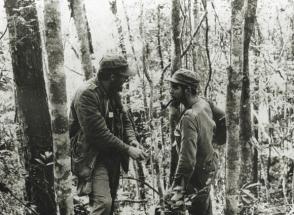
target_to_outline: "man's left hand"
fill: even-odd
[[[140,144],[137,140],[133,140],[135,141],[132,141],[130,145],[134,147],[138,148],[144,151],[144,152],[147,156],[145,148],[141,145],[143,144]]]
[[[137,140],[133,140],[130,145],[134,147],[140,148],[139,147],[140,145],[138,141]]]
[[[180,186],[178,186],[173,188],[169,190],[168,190],[164,197],[165,202],[172,208],[170,209],[177,209],[183,207],[184,207],[184,188]]]

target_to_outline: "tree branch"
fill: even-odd
[[[0,182],[0,192],[7,193],[8,193],[22,205],[33,213],[33,214],[38,215],[38,213],[32,208],[31,208],[26,204],[19,198],[15,195],[13,193],[4,183]]]
[[[219,25],[224,32],[226,32],[221,23],[219,17],[217,13],[213,2],[211,2],[211,4],[215,14],[218,21]]]
[[[203,21],[207,14],[207,10],[202,17],[201,20],[193,34],[189,42],[189,43],[183,52],[182,51],[181,58],[189,51],[189,50],[193,42],[193,40],[197,34],[201,26]],[[171,63],[168,64],[164,67],[162,75],[163,74],[164,74],[171,65]]]
[[[79,75],[80,76],[84,76],[84,75],[67,66],[65,64],[64,66],[65,68],[74,73]]]
[[[277,72],[283,80],[285,79],[283,75],[281,73],[279,69],[274,67],[274,66],[271,65],[273,64],[269,59],[268,61],[264,53],[262,53],[260,49],[256,46],[253,46],[252,44],[249,46],[259,52],[262,56],[265,62],[269,67],[273,69],[273,71]]]
[[[192,37],[189,42],[189,43],[183,52],[182,51],[181,58],[185,55],[186,55],[186,54],[189,50],[193,42],[193,40],[197,34],[201,26],[203,21],[205,20],[203,19],[207,16],[207,12],[206,10],[201,19],[201,20],[192,36]]]
[[[8,25],[6,25],[6,27],[4,31],[0,37],[0,40],[3,38],[7,31],[8,27]]]
[[[207,54],[207,58],[209,69],[209,74],[208,79],[206,84],[204,94],[206,98],[207,94],[207,90],[209,86],[210,80],[211,82],[212,72],[212,67],[211,63],[210,54],[208,42],[209,42],[208,34],[209,28],[208,23],[208,19],[206,15],[206,24],[205,41],[206,52]],[[205,8],[206,10],[206,6],[205,4]]]
[[[121,202],[136,203],[147,203],[147,200],[134,200],[126,199],[122,199],[120,200],[115,200],[115,202]]]
[[[136,178],[130,177],[122,177],[122,179],[126,179],[138,181],[142,183],[151,189],[156,193],[159,195],[160,195],[158,191],[146,182],[142,180]]]

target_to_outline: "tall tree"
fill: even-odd
[[[69,215],[73,214],[72,182],[71,179],[70,150],[70,145],[68,131],[67,105],[66,84],[64,69],[64,54],[61,30],[61,20],[59,0],[45,0],[44,20],[45,24],[45,42],[48,58],[48,64],[49,72],[48,70],[49,92],[49,98],[51,114],[52,126],[53,146],[55,158],[55,185],[57,197],[57,202],[59,207],[60,215]]]
[[[291,47],[290,51],[291,50],[290,54],[291,58],[290,58],[292,61],[292,71],[294,68],[294,16],[293,14],[291,18],[290,18],[292,30],[291,41]],[[292,204],[294,204],[294,169],[293,167],[292,174],[292,193],[291,191],[292,195]],[[293,73],[291,78],[292,82],[292,87],[294,84],[294,80]],[[292,97],[290,100],[291,100],[291,103],[294,104],[294,100],[293,96],[294,92],[293,94],[292,92]],[[292,1],[292,8],[294,8],[294,4]],[[293,112],[293,108],[292,107],[292,112]],[[294,90],[293,88],[292,91],[293,92]],[[294,105],[292,106],[293,107]]]
[[[225,215],[234,215],[238,213],[239,185],[240,163],[240,144],[239,135],[240,131],[239,124],[240,102],[241,91],[242,75],[242,28],[243,18],[242,11],[244,0],[233,0],[231,4],[231,59],[230,66],[228,69],[227,103],[226,105],[227,127],[227,137],[228,141],[227,143],[226,188],[225,192],[226,194],[226,198]]]
[[[164,122],[164,103],[163,105],[164,97],[163,93],[164,89],[164,76],[165,72],[167,69],[164,71],[164,66],[162,49],[161,36],[161,21],[160,23],[161,17],[161,7],[163,7],[159,4],[158,3],[157,10],[157,49],[159,58],[160,68],[162,71],[159,83],[159,95],[161,111],[160,123],[161,137],[161,141],[162,145],[165,145],[166,143],[165,135]],[[166,170],[167,169],[163,168],[163,184],[165,189],[167,184],[166,181]]]
[[[250,88],[249,65],[249,46],[252,33],[254,28],[255,16],[256,12],[257,0],[245,0],[244,8],[245,10],[245,17],[243,27],[243,37],[242,35],[243,43],[243,49],[242,70],[243,74],[242,85],[241,99],[240,110],[240,137],[241,155],[241,159],[240,184],[241,188],[245,183],[252,183],[254,178],[253,163],[254,149],[250,140],[253,134],[251,118],[251,105]]]
[[[5,5],[8,22],[9,35],[10,41],[10,48],[16,93],[17,118],[23,136],[21,144],[24,151],[25,161],[25,167],[27,174],[25,181],[26,191],[25,198],[29,203],[39,214],[46,215],[52,215],[56,214],[56,206],[54,190],[53,155],[51,123],[43,74],[41,42],[35,0],[29,0],[25,1],[19,0],[6,0]]]
[[[177,70],[181,67],[181,48],[180,33],[181,29],[180,24],[181,19],[180,16],[180,1],[176,0],[172,0],[171,18],[172,30],[172,45],[171,54],[172,58],[171,61],[171,75]],[[171,152],[170,174],[170,183],[171,183],[175,173],[178,158],[177,157],[176,146],[173,144],[175,140],[174,134],[174,130],[177,122],[178,121],[179,111],[179,107],[176,107],[173,103],[170,108],[170,130]]]
[[[127,53],[126,49],[125,38],[124,36],[122,24],[120,19],[117,13],[117,0],[112,0],[114,1],[109,1],[111,11],[113,14],[115,18],[115,21],[118,33],[119,39],[119,46],[124,57],[127,59]],[[130,94],[126,95],[126,102],[129,108],[130,104]],[[126,88],[128,91],[129,87],[129,82],[127,82],[126,84]]]
[[[127,55],[125,43],[125,38],[123,32],[122,24],[120,18],[118,17],[117,10],[117,0],[111,0],[113,1],[109,1],[111,11],[113,14],[115,18],[115,22],[117,29],[119,37],[119,46],[121,49],[122,53],[127,60]]]
[[[212,66],[210,54],[209,45],[209,31],[208,16],[206,16],[205,19],[206,26],[205,31],[205,43],[206,55],[208,71],[207,79],[205,87],[204,92],[205,97],[207,97],[208,90],[210,82],[211,82],[212,74]],[[207,0],[202,0],[202,3],[205,11],[207,12]]]
[[[243,43],[243,59],[242,71],[243,75],[242,84],[242,88],[240,106],[240,137],[241,157],[240,180],[240,188],[247,184],[254,183],[255,176],[254,159],[256,158],[255,151],[251,139],[253,135],[253,131],[251,117],[251,104],[250,87],[249,64],[249,46],[251,38],[252,33],[254,28],[255,16],[256,12],[257,0],[245,0],[244,6],[245,14],[244,22],[243,27],[243,37],[242,35]],[[248,214],[252,208],[248,207],[248,206],[246,201],[243,201],[243,207],[240,214]]]
[[[193,45],[192,52],[192,64],[193,71],[199,71],[197,70],[197,66],[199,63],[199,56],[200,48],[198,49],[196,49],[196,46],[199,40],[199,37],[195,38],[195,41]],[[193,0],[193,27],[192,25],[193,31],[194,31],[199,22],[200,14],[199,1],[201,0]]]
[[[254,55],[254,88],[253,88],[256,93],[254,97],[252,98],[253,102],[253,109],[256,113],[256,116],[253,118],[253,122],[254,122],[253,126],[254,128],[253,132],[256,140],[260,141],[260,125],[261,123],[257,117],[255,117],[259,115],[261,102],[262,101],[261,96],[261,86],[260,88],[261,82],[260,77],[262,76],[260,67],[258,63],[260,59],[261,54],[260,49],[255,48],[253,49]],[[259,153],[256,147],[255,147],[254,151],[253,162],[253,173],[254,173],[253,177],[253,181],[258,181],[258,153]],[[255,25],[254,36],[254,40],[256,41],[256,45],[258,48],[262,42],[263,44],[263,40],[261,32],[258,24],[256,21]],[[269,130],[269,134],[271,134],[272,128]],[[267,181],[266,179],[265,184],[267,184],[266,181]],[[270,146],[269,149],[270,151]]]
[[[142,88],[143,100],[145,112],[147,113],[148,106],[147,101],[146,89],[146,85],[143,77],[141,77],[139,65],[137,57],[135,50],[134,42],[134,38],[132,33],[131,31],[129,18],[126,7],[124,0],[122,0],[122,3],[126,20],[129,37],[129,41],[130,43],[133,56],[136,66],[136,71],[139,78],[141,78]]]
[[[147,79],[150,91],[149,102],[148,120],[149,122],[148,124],[149,130],[151,137],[151,144],[153,149],[157,149],[156,151],[158,151],[158,144],[156,144],[156,143],[153,130],[153,110],[154,97],[153,95],[154,85],[151,77],[148,70],[149,70],[149,52],[150,52],[145,33],[144,28],[145,30],[144,19],[144,5],[143,0],[141,0],[141,2],[140,27],[139,26],[140,31],[140,35],[142,40],[142,67],[144,75]],[[152,150],[151,163],[153,165],[152,172],[152,176],[155,171],[155,178],[157,185],[159,195],[161,200],[162,200],[163,194],[163,190],[161,184],[161,174],[158,156],[154,155],[156,154],[155,150]],[[153,182],[154,182],[154,177],[152,178]],[[154,172],[153,171],[154,168]]]
[[[125,40],[122,24],[120,19],[117,13],[117,0],[112,0],[114,1],[109,1],[111,11],[115,17],[115,21],[119,37],[119,46],[124,57],[127,59],[127,54]],[[138,180],[137,181],[137,188],[140,200],[141,199],[145,199],[145,195],[144,184],[145,180],[143,167],[141,162],[132,160],[133,164],[133,165],[136,176]],[[130,109],[130,105],[131,101],[130,94],[126,94],[126,103],[128,107],[129,111],[129,116],[131,119],[135,132],[137,133],[133,119],[133,116]],[[129,90],[129,82],[127,82],[126,85],[126,90]],[[138,135],[136,135],[136,137],[139,141]]]
[[[130,22],[126,6],[124,0],[122,0],[122,3],[123,7],[126,20],[128,33],[129,35],[129,40],[131,47],[134,60],[136,64],[136,71],[138,76],[141,77],[138,61],[137,56],[135,50],[134,42],[134,38],[132,33],[131,31]],[[147,103],[144,98],[144,104],[145,102],[147,107]],[[146,94],[144,91],[143,94]],[[144,88],[143,91],[145,90]]]
[[[93,53],[92,41],[91,40],[89,25],[87,19],[85,7],[84,2],[83,0],[69,0],[71,11],[71,16],[73,17],[77,32],[78,37],[80,42],[81,60],[83,71],[84,69],[85,79],[87,80],[93,76],[93,68],[91,57],[91,53]]]

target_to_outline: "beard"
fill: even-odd
[[[173,97],[172,98],[171,106],[176,107],[178,107],[180,104],[180,100],[177,99]]]
[[[119,92],[122,92],[123,87],[122,86],[122,85],[115,81],[112,81],[110,85],[111,86],[109,90],[110,95],[111,94],[115,94]]]

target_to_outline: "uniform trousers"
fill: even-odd
[[[92,186],[92,192],[89,196],[91,210],[90,214],[93,215],[109,215],[113,214],[114,206],[114,200],[115,200],[119,182],[119,175],[120,169],[119,164],[114,166],[115,167],[110,170],[105,164],[98,162],[100,163],[97,163],[93,173]]]

